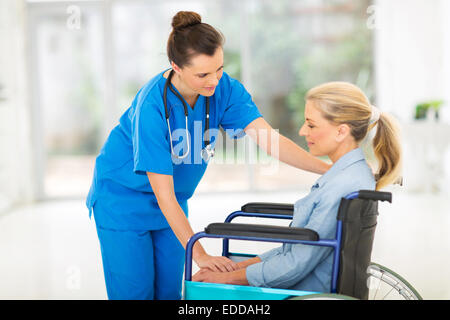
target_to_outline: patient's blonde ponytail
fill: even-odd
[[[401,169],[401,148],[399,140],[399,129],[394,118],[381,111],[378,119],[373,119],[372,114],[373,108],[364,93],[356,86],[350,83],[344,82],[330,82],[315,87],[308,91],[304,99],[314,101],[315,106],[320,110],[325,118],[331,122],[337,124],[347,124],[351,129],[351,134],[357,143],[361,142],[370,130],[377,125],[376,133],[373,142],[374,153],[378,163],[376,191],[394,182],[399,178]]]
[[[385,113],[381,113],[379,120],[377,122],[377,128],[375,136],[372,143],[373,145],[374,153],[378,161],[378,179],[376,189],[378,190],[396,181],[400,175],[401,167],[401,148],[399,140],[399,130],[395,120],[389,115]]]

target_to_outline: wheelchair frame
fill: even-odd
[[[226,219],[224,223],[213,223],[206,227],[205,231],[197,233],[188,241],[186,248],[185,281],[184,297],[191,295],[186,295],[186,290],[192,290],[192,252],[195,242],[202,238],[223,238],[223,246],[222,255],[229,257],[229,239],[240,240],[301,244],[330,247],[333,248],[333,260],[331,286],[330,290],[332,294],[337,294],[340,260],[341,244],[343,228],[341,219],[337,219],[336,235],[334,239],[320,239],[317,233],[313,230],[301,228],[289,227],[279,227],[259,225],[239,224],[229,224],[233,219],[240,216],[285,219],[292,219],[293,215],[293,204],[250,203],[245,205],[238,211],[231,213]],[[280,299],[279,294],[283,298],[312,295],[314,292],[296,290],[265,288],[260,288],[252,290],[248,289],[244,286],[227,285],[221,284],[195,283],[197,287],[203,290],[207,290],[211,289],[213,285],[224,290],[229,290],[240,286],[242,290],[252,291],[256,294],[262,294],[262,298],[267,299],[271,299],[272,292],[275,299]],[[350,200],[359,198],[380,201],[392,202],[392,195],[388,192],[380,192],[368,190],[361,190],[356,192],[353,192],[342,199]],[[240,226],[240,230],[234,230],[234,226]],[[231,253],[234,257],[240,254]],[[251,257],[252,255],[242,255]]]
[[[271,242],[290,243],[294,244],[298,243],[308,245],[332,247],[334,249],[333,258],[332,279],[331,292],[336,294],[338,272],[339,260],[340,245],[342,233],[342,222],[338,220],[336,231],[336,239],[322,239],[315,241],[296,239],[283,239],[274,237],[262,238],[262,237],[223,235],[212,234],[205,232],[200,232],[194,235],[189,241],[186,247],[186,255],[185,278],[186,281],[191,281],[192,267],[192,251],[194,243],[201,238],[224,238],[227,242],[227,246],[223,249],[225,253],[224,256],[229,256],[228,248],[228,239],[241,240],[260,241]],[[255,217],[261,217],[261,215],[251,213],[244,216]],[[237,216],[239,216],[236,213],[231,219],[227,219],[227,223]],[[243,215],[243,211],[236,211],[241,215]],[[280,218],[279,214],[276,218]],[[264,217],[268,217],[266,214]]]

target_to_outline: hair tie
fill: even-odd
[[[381,113],[381,111],[376,107],[372,105],[371,106],[371,117],[369,121],[369,125],[370,125],[378,121],[380,117]]]

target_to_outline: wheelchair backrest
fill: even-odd
[[[367,283],[368,276],[367,269],[371,261],[371,255],[378,214],[378,203],[376,200],[362,199],[348,199],[342,198],[339,209],[337,219],[342,221],[342,234],[340,254],[340,260],[337,293],[348,295],[360,299],[367,299],[369,289]]]

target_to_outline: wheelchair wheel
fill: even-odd
[[[369,276],[367,284],[369,288],[369,300],[422,300],[422,298],[415,288],[402,277],[393,271],[379,264],[371,262],[367,270]]]

